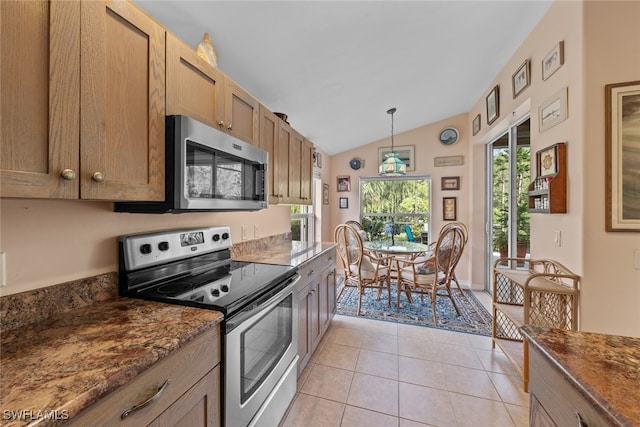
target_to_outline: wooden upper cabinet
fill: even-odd
[[[1,68],[1,126],[2,150],[0,159],[2,197],[105,199],[110,200],[164,200],[164,194],[165,46],[163,29],[131,3],[123,0],[109,2],[101,1],[54,1],[0,2],[2,31],[0,40],[3,58]]]
[[[81,2],[81,68],[82,72],[80,129],[81,143],[81,198],[119,200],[164,200],[165,79],[165,32],[163,28],[131,3],[125,0],[110,1],[93,1]]]
[[[77,198],[79,194],[78,180],[63,180],[60,175],[62,171],[67,169],[76,175],[79,171],[80,51],[80,3],[63,1],[1,1],[0,6],[0,49],[2,56],[0,63],[0,141],[0,196],[5,197],[60,198]]]
[[[292,202],[292,188],[291,169],[290,165],[292,160],[291,153],[294,144],[293,135],[293,129],[283,121],[279,119],[277,150],[277,155],[274,167],[274,172],[277,172],[278,176],[277,182],[278,186],[277,195],[279,203],[287,204]]]
[[[301,197],[302,201],[301,204],[312,204],[312,189],[313,157],[314,146],[312,142],[311,142],[305,138],[302,141],[301,159],[300,163],[301,167]]]
[[[229,77],[225,75],[225,84],[224,103],[225,109],[224,120],[218,123],[219,129],[223,130],[238,138],[254,145],[259,145],[259,101],[250,94]]]
[[[264,106],[260,104],[259,131],[259,147],[269,153],[269,158],[267,176],[267,182],[268,202],[275,204],[279,203],[278,196],[278,192],[280,188],[279,179],[281,174],[276,169],[276,164],[278,156],[277,149],[279,134],[279,118]]]
[[[302,174],[301,160],[302,154],[302,144],[304,140],[304,137],[296,131],[292,129],[292,142],[290,146],[289,172],[291,196],[290,203],[295,204],[302,204],[301,180]]]
[[[172,34],[168,32],[166,37],[167,47],[166,69],[167,81],[167,98],[166,103],[167,115],[186,115],[213,127],[218,127],[218,123],[224,120],[224,75],[217,69],[198,57],[195,50]]]

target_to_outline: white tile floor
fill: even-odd
[[[504,355],[497,349],[492,349],[489,337],[338,315],[298,380],[298,393],[280,427],[350,427],[363,426],[367,427],[468,426],[528,426],[529,395],[523,392],[520,378]]]

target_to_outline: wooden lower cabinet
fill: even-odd
[[[336,295],[335,288],[335,249],[324,253],[303,265],[299,270],[302,279],[297,289],[298,295],[298,376],[306,366],[325,333],[329,327],[334,314],[336,305],[335,300]]]
[[[530,369],[532,373],[530,383],[530,425],[534,427],[559,426],[604,426],[611,425],[603,415],[587,402],[561,372],[561,368],[546,355],[534,345],[530,345]]]
[[[219,328],[215,328],[204,333],[177,351],[150,368],[125,385],[115,390],[70,420],[69,425],[74,426],[190,426],[217,427],[221,422],[220,407],[221,403],[220,386],[220,354],[221,348]],[[150,401],[149,405],[143,406],[146,401]],[[122,416],[128,411],[128,415]]]

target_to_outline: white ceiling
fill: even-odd
[[[136,0],[137,4],[176,35],[195,48],[207,31],[217,52],[218,67],[273,111],[286,113],[292,126],[330,155],[389,137],[392,122],[386,112],[390,107],[398,107],[394,117],[394,133],[399,133],[466,112],[484,95],[491,82],[547,10],[551,0],[521,1],[220,1]]]

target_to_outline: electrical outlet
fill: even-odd
[[[259,236],[259,231],[260,233],[259,226],[257,225],[258,224],[254,225],[254,238],[258,238]]]
[[[246,226],[242,226],[241,229],[241,240],[247,240],[248,236],[247,237],[248,231],[248,227]]]
[[[0,252],[0,286],[6,286],[6,253],[4,252]]]
[[[554,245],[558,247],[561,247],[561,231],[557,230],[555,230],[554,233]]]

